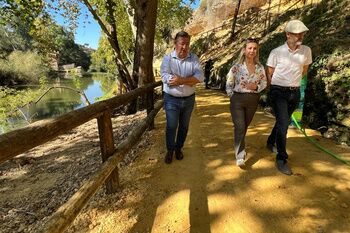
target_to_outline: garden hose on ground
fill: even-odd
[[[301,128],[301,127],[293,115],[292,113],[292,119],[297,128],[301,131],[308,140],[318,148],[324,152],[332,156],[343,163],[349,166],[350,168],[350,161],[348,161],[344,159],[332,152],[324,148],[320,145],[313,139],[309,137],[306,133],[304,129]]]

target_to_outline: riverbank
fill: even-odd
[[[42,80],[41,85],[31,86],[23,86],[10,88],[0,87],[0,133],[7,132],[26,125],[35,121],[55,117],[65,113],[85,106],[87,103],[86,99],[91,103],[95,102],[98,98],[105,98],[110,95],[112,87],[116,86],[114,78],[109,75],[102,73],[90,73],[89,75],[82,77],[75,76],[71,78],[63,78],[58,76],[54,76],[49,79]],[[80,93],[82,92],[86,95],[84,96]]]

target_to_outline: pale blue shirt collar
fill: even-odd
[[[170,56],[171,54],[171,57],[175,58],[179,60],[184,60],[191,57],[191,52],[189,52],[186,58],[182,58],[182,59],[178,57],[176,52],[175,49],[171,52]]]

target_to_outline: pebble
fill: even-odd
[[[346,208],[348,208],[348,205],[346,203],[342,203],[341,206],[341,207]]]
[[[23,230],[27,227],[23,224],[24,223],[20,224],[20,226],[18,230],[18,232],[20,232],[25,231]]]
[[[96,226],[94,224],[90,224],[89,227],[90,231],[91,230]]]
[[[337,197],[337,194],[336,193],[331,191],[332,192],[329,192],[332,197]]]
[[[12,209],[8,211],[8,214],[11,215],[15,213],[15,211],[16,210]]]

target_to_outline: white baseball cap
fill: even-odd
[[[296,33],[300,33],[305,32],[310,30],[305,26],[303,22],[299,20],[292,20],[288,22],[285,28],[285,32]]]

